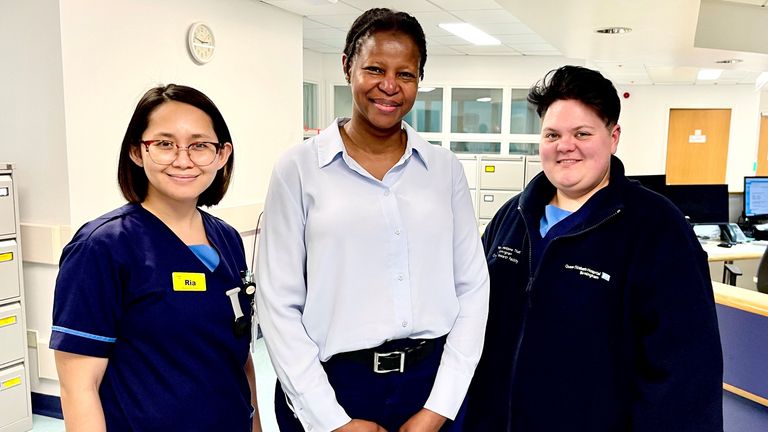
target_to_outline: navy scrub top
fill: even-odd
[[[241,286],[239,271],[247,269],[242,241],[235,229],[201,210],[207,238],[220,257],[220,264],[212,271],[161,221],[138,204],[129,204],[84,225],[63,250],[55,292],[50,348],[83,355],[108,358],[109,362],[99,391],[109,431],[163,431],[178,430],[203,431],[249,431],[252,412],[249,387],[244,369],[249,351],[250,335],[236,336],[233,330],[234,311],[226,290]],[[250,314],[250,300],[242,292],[238,296],[243,313]]]

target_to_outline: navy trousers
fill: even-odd
[[[423,408],[432,388],[443,350],[444,338],[440,338],[440,342],[429,356],[408,368],[403,373],[393,372],[382,374],[373,372],[372,365],[344,358],[333,357],[323,364],[330,383],[335,392],[337,400],[351,418],[376,422],[389,432],[397,432],[400,426],[416,413]],[[281,432],[304,432],[302,426],[289,407],[279,382],[277,381],[275,393],[275,409],[277,422]],[[461,432],[466,403],[463,404],[454,421],[448,420],[441,430],[445,432]]]

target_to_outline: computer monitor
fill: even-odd
[[[768,176],[745,176],[744,181],[743,215],[747,218],[761,219],[768,218]]]
[[[664,195],[664,190],[666,187],[666,174],[657,174],[655,175],[633,175],[627,176],[628,178],[639,181],[643,186],[647,188],[660,194]]]
[[[705,185],[667,185],[662,194],[673,202],[693,224],[727,224],[729,220],[729,206],[728,185],[724,184],[709,184]]]

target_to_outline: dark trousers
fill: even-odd
[[[380,374],[373,372],[372,365],[345,358],[334,356],[322,365],[334,390],[337,400],[351,418],[376,422],[389,432],[395,432],[412,416],[423,408],[432,388],[443,350],[444,338],[440,338],[440,342],[429,356],[408,368],[403,373],[395,372]],[[286,402],[286,397],[278,381],[275,392],[275,409],[277,422],[281,432],[302,432],[303,428]],[[454,421],[448,420],[441,430],[447,432],[457,432],[462,430],[463,418],[466,404],[463,404]],[[388,345],[399,341],[388,342],[387,350],[394,349]]]

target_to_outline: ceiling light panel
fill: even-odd
[[[711,81],[716,80],[720,77],[722,73],[722,69],[700,69],[697,75],[697,80],[707,81]]]
[[[501,43],[499,40],[482,31],[470,24],[466,23],[442,23],[439,27],[475,45],[481,46],[494,45],[500,45]]]

